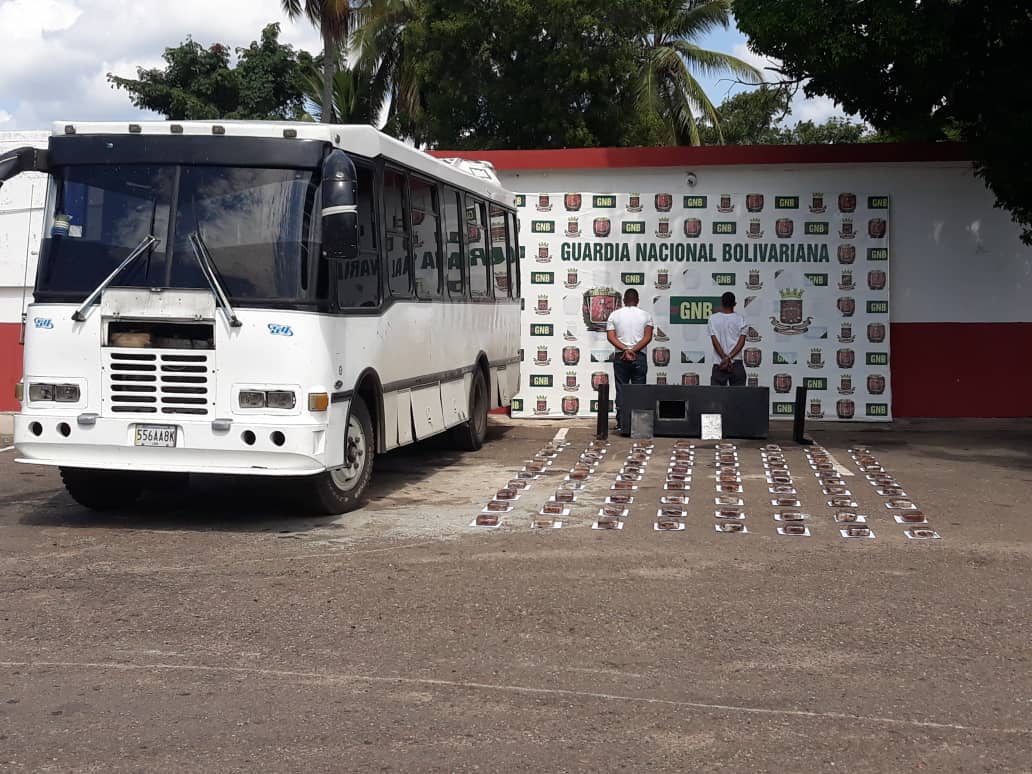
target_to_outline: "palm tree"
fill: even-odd
[[[375,124],[376,110],[371,99],[370,89],[371,83],[367,72],[356,67],[343,66],[334,75],[331,90],[332,97],[331,110],[336,120],[341,123]],[[300,85],[302,92],[309,103],[309,114],[316,120],[321,120],[327,112],[324,108],[325,91],[324,74],[317,66],[313,65],[302,73]]]
[[[334,77],[338,70],[340,52],[349,35],[352,12],[352,0],[281,0],[282,8],[292,21],[303,15],[320,31],[323,43],[323,84],[322,105],[330,105],[331,109],[322,111],[321,119],[323,123],[332,123],[334,119],[332,94]]]
[[[716,128],[721,144],[723,140],[715,107],[692,73],[693,69],[708,74],[728,72],[757,84],[762,82],[762,75],[755,67],[731,55],[701,48],[691,41],[718,27],[729,28],[733,0],[664,0],[650,21],[649,30],[641,39],[644,53],[638,80],[637,104],[644,116],[656,119],[666,133],[665,144],[701,144],[699,119],[704,118]]]
[[[423,114],[422,84],[417,73],[416,63],[406,53],[405,32],[407,26],[417,20],[417,0],[367,0],[357,14],[357,23],[353,38],[353,49],[358,52],[360,69],[370,77],[370,100],[376,109],[387,108],[384,130],[396,136],[408,136],[418,140],[420,120]]]

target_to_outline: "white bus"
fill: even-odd
[[[489,408],[508,405],[518,386],[521,309],[515,203],[486,163],[438,160],[367,127],[265,122],[148,122],[136,124],[74,123],[56,125],[46,150],[25,148],[0,158],[0,182],[26,170],[50,173],[50,184],[34,296],[26,321],[24,368],[14,432],[19,462],[58,466],[71,497],[89,508],[125,507],[148,488],[194,473],[291,477],[315,510],[337,514],[357,507],[370,478],[375,454],[447,431],[459,447],[474,451],[484,442]]]

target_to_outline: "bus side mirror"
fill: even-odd
[[[8,180],[23,172],[49,172],[46,150],[32,147],[22,147],[0,156],[0,188]]]
[[[324,258],[346,260],[358,257],[358,223],[356,199],[356,174],[354,166],[347,154],[339,150],[334,150],[324,159],[322,183],[322,246]]]

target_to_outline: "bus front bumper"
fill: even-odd
[[[92,425],[81,425],[75,416],[33,413],[15,416],[15,445],[19,454],[16,461],[20,463],[80,468],[133,471],[276,476],[300,476],[316,474],[325,471],[326,424],[265,424],[235,421],[226,429],[217,429],[212,421],[185,421],[180,418],[163,423],[141,422],[116,418],[97,417]],[[137,425],[175,427],[174,439],[165,432],[163,440],[175,446],[152,446],[138,445]]]

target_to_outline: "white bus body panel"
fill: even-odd
[[[482,353],[490,362],[491,384],[512,384],[519,344],[519,304],[396,302],[378,316],[345,317],[286,310],[236,309],[242,328],[231,328],[206,291],[129,291],[118,289],[89,311],[85,323],[72,322],[73,304],[34,304],[29,307],[24,366],[25,402],[15,422],[15,442],[22,462],[78,467],[177,472],[288,475],[312,474],[343,464],[344,437],[351,396],[363,374],[372,369],[383,388],[383,405],[370,407],[383,421],[383,449],[401,445],[423,438],[467,420],[472,369]],[[205,416],[114,413],[110,399],[111,351],[156,355],[208,354],[210,397]],[[117,311],[122,319],[176,319],[213,314],[216,348],[209,350],[131,349],[103,346],[105,317]],[[295,410],[242,409],[237,405],[240,389],[286,389],[296,391]],[[82,397],[74,404],[28,401],[28,384],[40,382],[79,383]],[[176,448],[136,447],[133,440],[136,424],[169,424],[178,427]],[[339,393],[327,412],[309,412],[306,406],[308,393]],[[492,386],[491,405],[495,407],[507,388]],[[214,430],[214,419],[232,419],[229,431]],[[94,425],[79,425],[78,417],[95,413]],[[271,438],[278,430],[286,438],[280,447]],[[62,421],[71,428],[67,438],[57,430]],[[244,432],[254,432],[254,445],[245,444]],[[31,429],[35,422],[43,431],[37,436]]]

